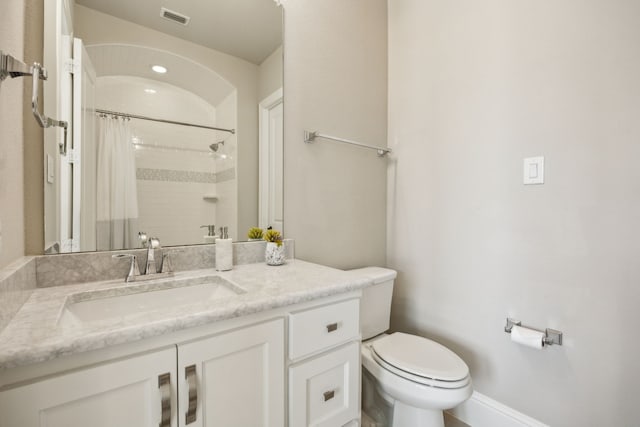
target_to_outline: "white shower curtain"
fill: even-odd
[[[132,134],[128,120],[110,117],[103,117],[100,121],[98,143],[97,172],[97,250],[112,250],[138,247],[137,235],[138,231],[138,212],[135,155],[134,147],[132,143]]]

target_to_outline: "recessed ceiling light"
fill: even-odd
[[[167,72],[167,68],[164,67],[160,65],[154,65],[151,67],[154,72],[158,73],[163,74]]]
[[[157,91],[153,89],[147,88],[148,89],[144,89],[144,93],[145,92],[149,94],[155,94]]]

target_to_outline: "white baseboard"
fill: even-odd
[[[446,411],[456,418],[473,427],[549,427],[549,426],[534,419],[511,408],[486,396],[474,391],[470,399],[457,407]]]

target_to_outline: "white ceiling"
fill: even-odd
[[[96,71],[97,76],[135,76],[163,82],[185,89],[199,96],[215,107],[236,89],[233,86],[207,68],[176,55],[163,51],[145,47],[117,44],[87,46],[87,50]],[[152,71],[150,66],[154,64],[163,64],[170,72],[163,74],[158,74]]]
[[[258,65],[282,43],[282,9],[272,0],[93,0],[76,0],[76,3],[122,19],[178,37],[246,60]],[[160,17],[161,6],[192,18],[187,27]]]

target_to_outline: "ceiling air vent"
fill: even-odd
[[[166,19],[186,26],[190,22],[190,17],[168,9],[162,7],[161,10],[160,16]]]

